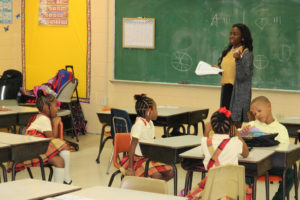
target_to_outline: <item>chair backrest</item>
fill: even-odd
[[[167,182],[163,180],[150,178],[143,177],[129,176],[125,176],[121,183],[121,188],[136,190],[148,192],[151,192],[164,194],[168,194],[168,189]]]
[[[62,139],[63,141],[63,124],[61,121],[58,125],[58,138]]]
[[[130,149],[130,146],[131,138],[129,133],[120,133],[115,135],[114,143],[114,147],[113,162],[114,166],[118,169],[120,168],[120,163],[119,165],[118,159],[119,153],[128,153]]]
[[[226,165],[224,165],[217,167],[211,168],[208,173],[207,175],[207,179],[204,190],[202,196],[202,200],[218,199],[222,198],[226,196],[230,198],[237,199],[245,199],[245,170],[244,166],[230,164]]]
[[[59,101],[65,103],[70,103],[72,100],[73,94],[76,89],[76,88],[78,84],[78,79],[74,78],[66,82],[63,86],[59,91],[56,97],[58,102]]]
[[[130,118],[128,114],[125,110],[116,109],[112,108],[111,111],[111,135],[114,137],[116,133],[130,133],[132,125],[132,123]]]

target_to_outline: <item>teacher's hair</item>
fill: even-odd
[[[244,24],[235,24],[231,27],[234,28],[234,27],[238,28],[241,31],[243,39],[242,43],[243,47],[243,51],[246,47],[247,48],[252,52],[253,51],[253,47],[252,43],[253,41],[251,35],[251,33],[248,27]],[[230,42],[229,45],[224,49],[220,58],[219,59],[218,65],[220,65],[222,61],[223,57],[225,57],[227,53],[231,50],[232,46],[232,45]]]

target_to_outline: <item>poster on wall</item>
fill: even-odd
[[[14,0],[0,0],[0,23],[2,23],[7,24],[7,23],[11,24],[13,21],[13,17],[12,19],[13,14],[13,10],[12,6],[13,2],[12,1]]]
[[[64,26],[68,25],[68,4],[69,0],[40,0],[39,9],[39,25],[47,25],[54,26],[58,25],[59,26]]]

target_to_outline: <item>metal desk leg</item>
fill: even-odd
[[[190,181],[191,175],[193,172],[191,171],[187,171],[186,176],[185,183],[184,192],[184,196],[186,196],[188,192],[189,188]]]
[[[205,128],[205,124],[203,120],[201,120],[202,128],[203,134],[204,136]]]
[[[287,169],[284,169],[283,171],[282,180],[283,188],[282,195],[282,199],[285,199],[286,193],[286,173]]]
[[[1,163],[0,162],[0,166],[2,169],[4,182],[7,182],[7,174],[5,166]]]
[[[12,181],[14,181],[16,176],[16,172],[15,169],[17,162],[13,161],[12,172]]]
[[[39,157],[40,165],[41,172],[42,176],[42,180],[46,181],[45,174],[44,166],[43,161],[41,157]]]
[[[265,180],[266,194],[266,200],[269,200],[269,177],[268,170],[265,175]]]
[[[174,172],[174,196],[177,196],[177,169],[175,164],[174,163],[170,164],[172,165]]]
[[[257,177],[253,177],[254,179],[253,184],[253,188],[252,199],[255,200],[256,200],[256,193],[257,181]]]
[[[297,170],[297,166],[296,162],[293,166],[294,170],[294,179],[295,193],[295,199],[298,200],[298,186],[299,184],[298,179],[297,175],[298,177]]]
[[[148,177],[148,172],[150,160],[149,158],[146,162],[145,167],[144,177]]]
[[[104,146],[103,142],[104,132],[107,125],[108,127],[108,124],[105,124],[102,128],[101,133],[100,142],[98,155],[96,159],[96,161],[99,165],[100,161],[100,155],[102,151]]]

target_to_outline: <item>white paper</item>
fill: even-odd
[[[203,61],[200,61],[197,66],[196,71],[195,70],[196,75],[201,76],[206,75],[219,74],[219,73],[224,71],[224,70],[217,68],[213,67],[209,64]]]

